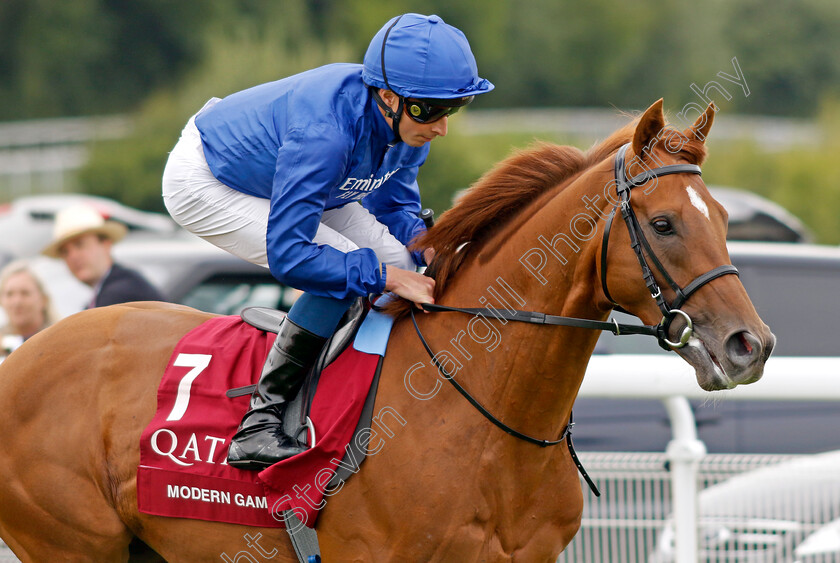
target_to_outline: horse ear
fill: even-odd
[[[665,120],[662,109],[664,100],[660,98],[649,107],[644,113],[637,124],[633,140],[633,153],[641,157],[645,148],[649,146],[651,140],[656,138],[665,126]]]
[[[701,114],[695,122],[686,132],[689,138],[694,138],[704,143],[711,126],[712,126],[716,110],[713,103],[708,106],[703,114]]]

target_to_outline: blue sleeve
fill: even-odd
[[[286,284],[318,296],[340,299],[384,291],[385,279],[376,255],[370,248],[345,253],[325,245],[318,245],[313,242],[330,190],[343,178],[349,158],[350,149],[348,136],[330,125],[314,124],[306,128],[290,131],[279,150],[272,192],[266,239],[269,268],[274,277]]]
[[[378,189],[362,200],[362,205],[368,209],[380,222],[387,226],[392,235],[405,245],[410,244],[415,237],[425,231],[425,225],[418,215],[421,209],[421,205],[418,185],[416,179],[418,172],[418,167],[402,168]],[[422,253],[415,251],[412,255],[416,264],[424,265]]]

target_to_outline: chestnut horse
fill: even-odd
[[[481,405],[510,427],[539,439],[554,440],[562,436],[599,331],[565,326],[541,326],[507,320],[502,313],[511,308],[603,322],[617,305],[654,327],[665,314],[667,322],[660,335],[695,369],[699,385],[709,391],[757,381],[775,340],[757,314],[730,263],[725,243],[727,215],[710,195],[698,174],[714,113],[711,107],[684,132],[665,125],[660,99],[639,118],[585,153],[570,147],[540,145],[511,156],[489,172],[421,240],[436,249],[437,304],[484,309],[484,314],[434,313],[417,315],[417,325],[437,360]],[[140,434],[155,412],[157,385],[178,339],[211,316],[182,306],[143,303],[96,309],[74,315],[32,338],[0,366],[0,535],[23,561],[297,561],[284,530],[143,515],[137,511],[136,484]],[[410,319],[403,315],[395,322],[382,372],[375,412],[387,405],[405,422],[371,439],[370,456],[357,474],[327,500],[317,523],[323,561],[420,561],[553,562],[579,529],[583,495],[575,466],[566,447],[542,447],[502,432],[448,384],[431,361]],[[616,195],[616,155],[624,144],[622,175],[632,179],[633,197]],[[621,212],[637,221],[626,228]],[[664,172],[638,179],[654,168]],[[397,302],[395,315],[409,310]]]

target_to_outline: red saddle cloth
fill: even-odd
[[[319,509],[324,506],[324,488],[343,458],[356,427],[380,357],[356,351],[351,346],[321,374],[310,414],[316,432],[316,447],[260,472],[236,469],[226,463],[229,441],[248,407],[249,395],[231,399],[225,396],[226,390],[256,383],[275,336],[261,331],[232,316],[213,318],[192,330],[176,345],[158,390],[156,414],[141,436],[140,459],[137,475],[138,508],[140,512],[163,516],[199,519],[268,527],[283,527],[281,511],[292,508],[304,523],[313,527]]]

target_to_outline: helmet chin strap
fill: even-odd
[[[398,107],[396,113],[391,112],[392,125],[392,129],[394,133],[395,137],[394,142],[401,142],[401,138],[399,130],[399,126],[404,106],[404,98],[399,95],[399,100]]]
[[[384,109],[386,117],[392,118],[392,128],[395,135],[394,143],[401,142],[401,137],[399,131],[399,125],[404,106],[404,98],[393,90],[388,81],[385,62],[385,48],[391,31],[403,17],[404,14],[397,17],[385,32],[380,53],[380,62],[383,79],[388,90],[395,93],[399,99],[397,111],[393,112],[384,102],[379,95],[378,90],[374,92],[375,99],[380,106]]]
[[[392,127],[395,137],[394,142],[401,142],[401,137],[399,131],[399,125],[404,106],[404,98],[398,95],[399,102],[396,112],[390,108],[380,96],[378,89],[370,86],[370,90],[373,97],[378,106],[382,109],[386,117],[390,118],[392,121]]]

